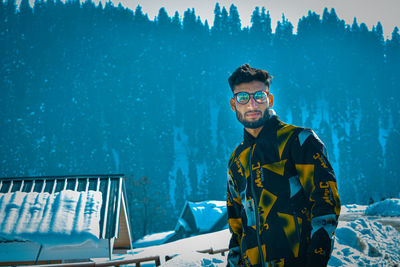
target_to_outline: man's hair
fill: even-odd
[[[264,83],[267,87],[269,89],[272,82],[272,78],[273,78],[267,71],[250,67],[250,65],[248,64],[243,64],[235,70],[232,74],[228,79],[229,84],[232,91],[233,92],[235,86],[240,84],[242,83],[246,83],[254,81],[259,81]]]

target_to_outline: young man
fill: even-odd
[[[281,122],[272,109],[274,98],[269,91],[272,78],[267,71],[253,68],[246,64],[236,69],[228,80],[233,93],[230,104],[238,120],[244,125],[244,140],[234,151],[229,161],[227,197],[227,205],[230,230],[232,234],[229,246],[228,266],[326,266],[333,248],[333,237],[337,224],[340,211],[340,202],[334,172],[331,166],[323,143],[311,129],[294,126]]]

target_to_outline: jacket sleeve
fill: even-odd
[[[231,171],[229,169],[227,180],[227,203],[228,223],[231,234],[229,245],[229,251],[227,259],[227,266],[231,267],[238,266],[242,266],[241,251],[240,244],[242,236],[242,222],[240,214],[241,214],[241,200],[236,186],[233,180]]]
[[[333,247],[333,238],[337,225],[340,212],[340,202],[335,175],[328,158],[324,144],[311,129],[303,129],[298,135],[294,143],[294,147],[292,151],[292,156],[294,159],[295,166],[298,173],[300,182],[311,205],[311,225],[312,227],[310,239],[310,245],[308,249],[308,262],[309,266],[326,266],[329,260]]]

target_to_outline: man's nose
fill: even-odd
[[[259,104],[255,101],[254,97],[250,97],[249,104],[251,107],[257,107],[258,105]]]

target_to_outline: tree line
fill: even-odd
[[[322,15],[310,11],[298,21],[296,34],[291,22],[283,16],[272,31],[270,12],[264,7],[254,9],[249,27],[243,27],[236,6],[232,5],[228,9],[215,4],[213,26],[197,16],[194,9],[168,14],[162,6],[154,19],[149,19],[139,6],[132,10],[111,2],[95,4],[92,0],[84,1],[36,0],[33,7],[23,0],[18,7],[15,0],[0,0],[0,112],[0,173],[4,176],[50,175],[108,173],[125,173],[134,239],[147,233],[172,229],[185,200],[225,199],[227,161],[232,151],[242,138],[242,128],[229,108],[230,91],[227,80],[231,72],[241,64],[248,63],[255,67],[266,69],[274,76],[271,91],[276,97],[275,109],[283,121],[313,128],[326,145],[337,176],[342,203],[366,203],[371,196],[375,199],[398,195],[400,190],[400,159],[397,150],[400,146],[399,120],[400,58],[400,39],[398,27],[394,28],[391,38],[385,39],[380,22],[369,30],[367,25],[356,20],[349,24],[339,18],[333,9],[325,9]]]

